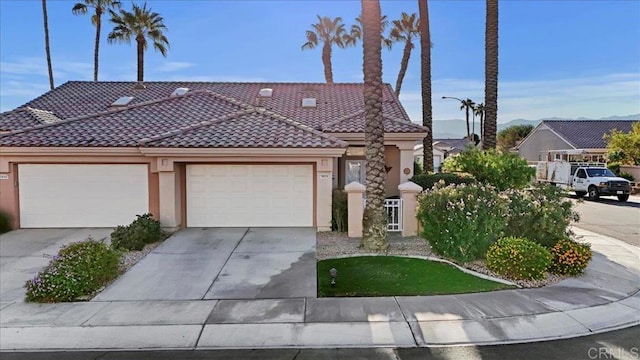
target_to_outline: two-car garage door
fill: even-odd
[[[216,227],[253,226],[258,227],[281,226],[313,226],[313,167],[309,165],[281,165],[186,165],[187,193],[187,227]]]
[[[65,227],[112,227],[129,224],[138,214],[148,213],[149,209],[148,166],[140,164],[132,165],[60,165],[24,164],[19,166],[19,188],[20,222],[22,228]]]

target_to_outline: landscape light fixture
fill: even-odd
[[[331,278],[331,287],[335,287],[336,286],[336,282],[335,280],[337,276],[337,270],[336,268],[332,268],[329,270],[329,274]]]

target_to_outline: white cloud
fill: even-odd
[[[45,58],[33,57],[25,57],[12,62],[0,62],[0,71],[3,75],[40,76],[48,77],[48,73],[47,64]],[[92,79],[93,73],[93,63],[89,63],[64,60],[56,60],[52,62],[54,80],[58,83],[72,79],[84,79],[88,80]]]
[[[579,78],[539,80],[531,81],[507,81],[499,82],[498,103],[498,122],[506,122],[517,118],[534,119],[557,117],[575,118],[579,117],[598,118],[619,114],[624,115],[640,113],[640,74],[627,73]],[[455,101],[442,99],[442,96],[453,96],[461,98],[470,98],[477,102],[484,102],[484,82],[478,80],[456,79],[439,79],[432,82],[433,118],[438,120],[445,119],[464,119],[464,112],[459,110],[459,106]],[[401,100],[413,121],[421,122],[421,99],[419,91],[401,93]]]
[[[182,70],[190,68],[195,66],[195,64],[187,62],[164,62],[159,66],[154,68],[153,70],[159,72],[173,72]]]

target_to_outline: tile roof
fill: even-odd
[[[51,112],[43,110],[35,109],[29,107],[25,107],[16,110],[5,112],[0,114],[0,132],[10,131],[37,126],[40,125],[61,121],[61,119]]]
[[[464,150],[469,142],[466,138],[445,138],[441,139],[434,139],[433,142],[434,145],[443,149],[450,148],[451,149]]]
[[[272,147],[285,148],[329,148],[346,147],[347,143],[308,127],[300,124],[278,115],[267,111],[248,110],[234,114],[225,118],[204,123],[157,136],[153,138],[141,140],[141,146],[152,147],[207,148],[223,148],[227,147],[240,148],[268,148]]]
[[[625,132],[630,132],[632,128],[632,123],[636,122],[640,120],[543,120],[542,123],[546,125],[561,136],[573,146],[578,149],[602,149],[607,147],[606,143],[602,136],[614,129]]]
[[[324,131],[330,133],[363,133],[365,118],[364,110],[360,110],[353,114],[322,125],[320,128]],[[383,120],[385,132],[400,133],[423,133],[428,131],[425,127],[411,122],[401,121],[391,117],[384,115]]]

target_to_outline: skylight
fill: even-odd
[[[273,94],[273,89],[269,88],[262,88],[261,90],[260,88],[259,95],[260,97],[269,98],[271,98]]]
[[[302,107],[305,108],[315,108],[317,103],[316,100],[316,98],[303,98],[302,101]]]
[[[112,103],[111,106],[125,106],[129,104],[134,98],[135,97],[129,96],[122,96]]]
[[[176,88],[171,95],[172,96],[180,96],[186,94],[189,90],[189,88],[179,87],[181,88]]]

